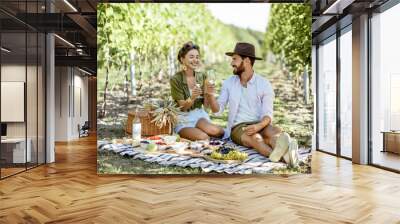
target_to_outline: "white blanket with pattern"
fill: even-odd
[[[185,167],[200,168],[204,172],[208,173],[213,171],[218,173],[237,174],[262,174],[271,173],[275,169],[283,169],[287,168],[287,164],[279,162],[277,163],[272,162],[266,157],[251,149],[241,146],[236,145],[236,148],[247,153],[248,157],[243,163],[237,164],[227,164],[210,161],[203,158],[195,158],[188,156],[175,154],[165,153],[153,154],[144,152],[143,150],[139,150],[128,144],[114,144],[104,141],[98,141],[98,151],[110,151],[130,158],[143,160],[144,161],[153,163],[157,163],[161,165]],[[299,150],[300,154],[300,161],[305,161],[310,154],[310,149]]]

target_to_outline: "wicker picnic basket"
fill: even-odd
[[[141,124],[141,135],[144,136],[150,136],[168,134],[168,135],[172,134],[172,127],[170,123],[160,128],[153,122],[152,121],[154,118],[152,111],[146,110],[142,110],[138,112],[132,111],[128,113],[128,118],[126,128],[126,132],[129,134],[133,133],[132,132],[132,123],[136,116],[140,116],[139,117]]]

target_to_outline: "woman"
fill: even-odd
[[[211,123],[209,116],[203,108],[206,104],[204,102],[203,92],[206,76],[202,73],[195,71],[200,65],[200,51],[199,47],[191,42],[188,42],[183,45],[178,54],[178,60],[182,66],[182,70],[176,73],[170,80],[171,90],[171,94],[176,103],[180,106],[183,113],[178,118],[178,123],[174,131],[184,138],[191,140],[208,140],[210,136],[213,137],[220,137],[224,134],[224,130],[220,127]]]

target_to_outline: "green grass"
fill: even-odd
[[[156,163],[152,163],[146,162],[142,160],[123,157],[119,155],[112,152],[98,152],[97,156],[98,172],[100,174],[204,174],[200,168],[196,168],[171,166],[163,166]]]
[[[98,170],[98,174],[136,174],[140,175],[145,174],[152,174],[156,175],[171,174],[189,175],[196,174],[206,174],[199,168],[181,167],[175,166],[163,166],[156,163],[152,163],[146,162],[142,160],[129,158],[130,157],[123,157],[115,153],[111,152],[98,152],[97,158]],[[302,174],[306,174],[311,173],[311,160],[309,160],[305,163],[301,163],[300,167],[294,168],[285,168],[275,169],[269,174],[285,175]],[[217,174],[219,173],[213,172],[208,173],[209,174]]]
[[[98,170],[98,174],[136,174],[140,175],[145,174],[152,174],[156,175],[171,174],[189,175],[196,174],[206,174],[199,168],[181,167],[175,166],[163,166],[156,163],[152,163],[146,162],[142,160],[129,158],[130,157],[123,157],[115,153],[111,152],[98,152],[97,158]],[[308,161],[304,164],[303,162],[298,168],[283,168],[272,170],[271,174],[283,175],[304,174],[311,173],[311,161]],[[209,174],[217,174],[219,173],[213,172],[208,173]]]

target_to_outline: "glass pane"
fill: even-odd
[[[318,49],[318,95],[319,99],[318,106],[318,138],[319,149],[322,150],[333,153],[336,153],[336,41],[334,36],[327,42],[320,45]]]
[[[38,121],[37,117],[38,113],[37,108],[38,99],[37,92],[38,89],[37,84],[38,84],[37,80],[38,66],[37,68],[38,60],[38,37],[36,32],[27,33],[27,46],[28,50],[27,72],[27,125],[27,135],[28,149],[30,148],[31,153],[30,154],[31,157],[28,164],[28,168],[33,167],[37,165],[38,149],[37,137],[38,127]]]
[[[0,109],[2,113],[2,135],[4,135],[0,147],[2,153],[0,157],[1,177],[3,177],[25,170],[26,167],[32,167],[45,162],[45,102],[45,77],[44,73],[45,57],[45,38],[44,34],[40,34],[32,28],[27,26],[22,22],[10,17],[6,14],[0,12],[1,47],[1,72],[2,92],[1,105]],[[21,20],[38,18],[35,14],[45,12],[45,1],[6,0],[0,2],[0,7],[9,12]]]
[[[380,14],[374,15],[371,20],[372,30],[372,78],[371,82],[372,88],[372,113],[372,125],[373,163],[394,169],[400,170],[400,108],[398,96],[400,95],[400,64],[398,58],[398,52],[400,52],[400,45],[398,41],[400,38],[400,32],[393,27],[398,27],[398,21],[400,21],[400,6],[399,4]]]
[[[2,168],[1,172],[3,177],[25,170],[26,161],[30,159],[30,151],[26,149],[26,134],[25,111],[26,70],[26,34],[21,32],[22,33],[1,33],[1,46],[7,50],[1,50],[2,57],[1,66],[1,120],[4,130],[2,134],[3,136],[1,142],[1,154]]]
[[[351,158],[352,156],[352,35],[351,30],[340,36],[340,66],[341,70],[340,75],[340,103],[341,135],[341,155]]]

